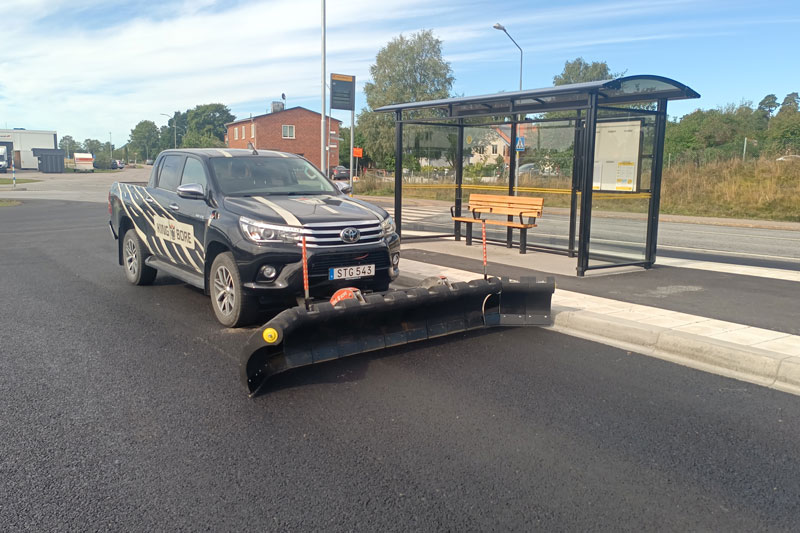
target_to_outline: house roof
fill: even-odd
[[[300,110],[319,116],[322,115],[315,111],[307,109],[301,106],[296,106],[291,108],[280,111],[269,113],[259,115],[236,120],[225,124],[226,127],[230,125],[241,123],[246,123],[251,122],[251,120],[269,116],[274,116],[289,112],[289,111]],[[331,121],[333,121],[341,124],[341,121],[332,117],[329,117]]]

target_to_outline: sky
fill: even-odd
[[[321,110],[321,0],[2,0],[5,24],[0,39],[0,128],[45,129],[80,140],[93,138],[122,145],[140,119],[163,125],[174,111],[214,102],[226,104],[238,119],[263,113],[285,92],[287,107],[300,106]],[[796,0],[755,1],[749,0],[572,0],[543,2],[538,0],[327,0],[327,78],[331,72],[357,76],[357,110],[365,106],[363,87],[378,51],[396,36],[429,28],[443,43],[443,55],[453,68],[455,95],[479,95],[519,89],[519,51],[504,33],[491,27],[499,21],[523,49],[523,89],[549,87],[566,62],[582,56],[586,61],[606,61],[613,73],[662,75],[682,82],[701,94],[701,99],[671,102],[667,114],[676,118],[696,110],[757,101],[773,92],[780,102],[787,93],[800,90],[800,6]],[[333,116],[349,125],[349,111],[333,111]]]

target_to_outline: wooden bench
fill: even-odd
[[[467,208],[473,216],[455,216],[454,207],[451,207],[451,217],[454,222],[465,222],[467,226],[466,237],[466,245],[472,245],[472,227],[474,223],[480,224],[484,222],[488,225],[495,225],[518,229],[520,233],[520,253],[525,255],[527,244],[527,230],[536,226],[536,218],[542,217],[543,198],[522,197],[514,196],[503,196],[487,194],[471,194],[468,200]],[[481,214],[495,214],[518,218],[518,221],[512,220],[481,219]]]

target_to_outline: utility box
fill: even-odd
[[[40,172],[47,173],[64,173],[65,168],[64,161],[65,151],[60,149],[55,149],[33,148],[32,151],[33,155],[39,159],[38,168]]]

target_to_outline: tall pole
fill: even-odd
[[[523,62],[523,50],[519,45],[510,35],[507,31],[505,27],[499,23],[496,23],[493,28],[504,32],[519,50],[520,52],[520,63],[519,86],[519,90],[522,91],[522,84]]]
[[[110,162],[112,158],[113,160],[112,147],[112,135],[110,131],[109,133],[109,150]]]
[[[321,0],[321,25],[322,29],[321,34],[321,122],[321,147],[320,170],[327,176],[326,152],[327,136],[325,119],[326,111],[326,89],[325,85],[326,81],[326,5],[325,0]]]
[[[349,165],[350,171],[350,182],[351,196],[352,194],[354,174],[353,158],[354,138],[354,116],[355,118],[354,107],[351,111],[350,141],[350,155],[349,159],[350,163]]]
[[[177,113],[173,116],[173,120],[174,140],[174,149],[178,148],[177,147]]]

